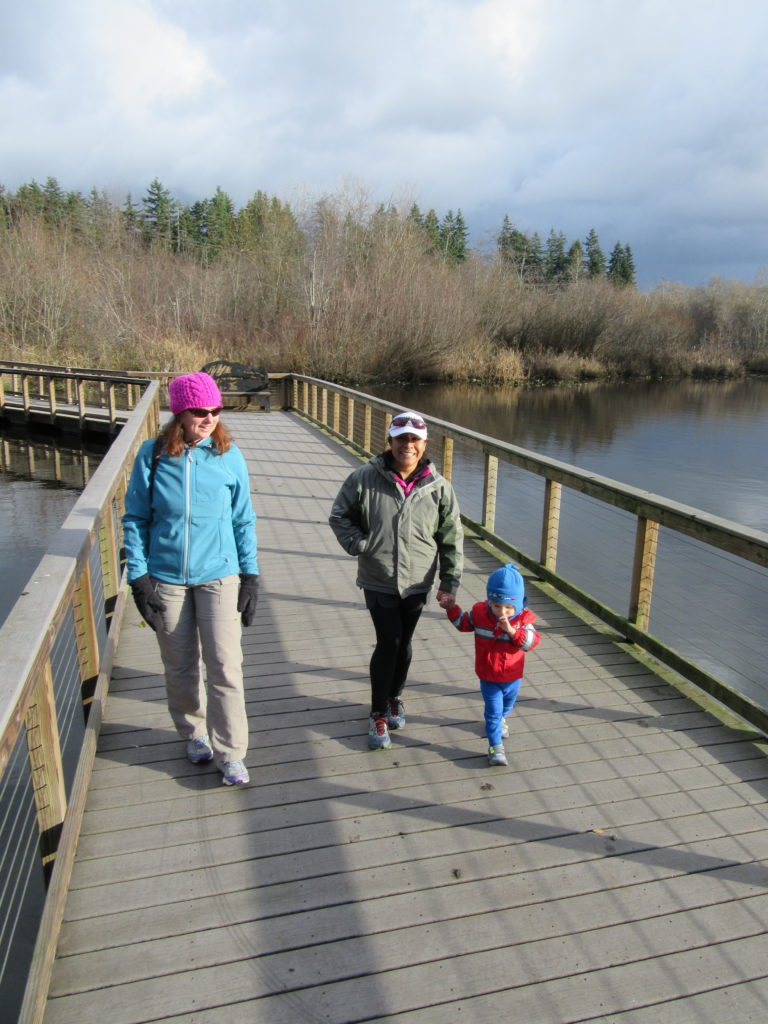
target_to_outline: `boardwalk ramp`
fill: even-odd
[[[765,828],[768,760],[754,733],[710,713],[642,662],[607,629],[589,624],[532,582],[528,593],[544,640],[531,656],[508,743],[509,769],[489,769],[484,751],[481,698],[473,670],[472,637],[458,634],[431,601],[419,627],[406,701],[407,725],[388,751],[367,751],[368,663],[374,634],[354,579],[354,561],[342,553],[326,523],[331,500],[357,459],[289,412],[268,416],[236,414],[227,417],[252,471],[263,583],[257,619],[244,633],[247,698],[251,726],[250,787],[225,790],[214,767],[189,765],[167,714],[157,643],[132,609],[123,629],[45,1015],[46,1024],[133,1024],[153,1022],[280,1024],[374,1021],[482,1024],[507,1017],[523,1022],[625,1021],[629,1023],[768,1020],[768,834]],[[471,540],[460,598],[465,606],[483,597],[485,576],[499,563]]]

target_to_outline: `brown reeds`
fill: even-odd
[[[0,338],[4,357],[66,364],[175,371],[195,368],[214,358],[229,358],[283,371],[295,370],[354,384],[378,381],[481,381],[490,383],[589,380],[626,377],[729,376],[768,371],[768,285],[713,280],[708,286],[694,289],[669,284],[644,294],[600,280],[581,279],[555,287],[521,283],[518,273],[491,254],[472,253],[464,263],[450,264],[427,250],[423,231],[402,210],[376,209],[335,196],[314,205],[301,220],[285,216],[267,225],[256,246],[237,239],[207,259],[149,244],[140,231],[128,232],[115,211],[97,230],[76,231],[68,224],[51,225],[31,214],[0,228]]]

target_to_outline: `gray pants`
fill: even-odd
[[[169,712],[179,734],[185,741],[208,732],[218,763],[244,759],[248,745],[248,723],[245,705],[242,667],[241,622],[236,608],[240,579],[235,575],[194,586],[175,585],[153,580],[156,591],[165,604],[164,627],[157,635],[165,672]],[[205,685],[202,678],[201,652],[206,671]]]

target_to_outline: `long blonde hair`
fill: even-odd
[[[161,453],[173,457],[181,456],[185,446],[184,435],[180,420],[180,415],[175,415],[160,432],[161,446]],[[232,443],[232,436],[224,424],[219,419],[211,435],[212,442],[217,454],[222,455],[228,451]]]

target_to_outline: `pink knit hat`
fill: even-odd
[[[177,377],[170,382],[169,389],[170,410],[175,416],[190,408],[202,408],[219,407],[223,405],[222,396],[214,379],[208,374],[204,372],[197,372]]]

